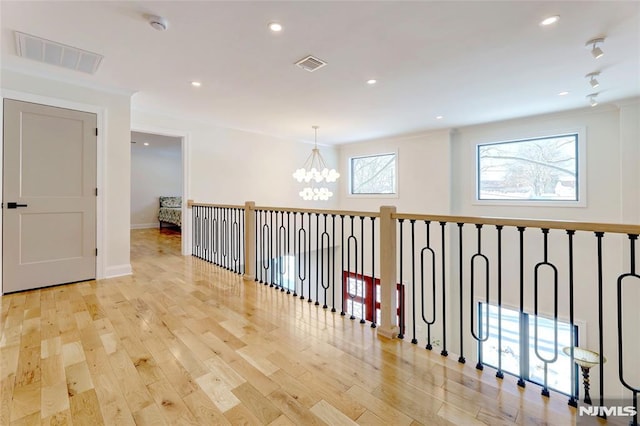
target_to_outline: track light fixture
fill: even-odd
[[[597,97],[598,93],[592,93],[586,96],[589,101],[591,107],[594,107],[598,105],[598,103],[596,99],[595,98]]]
[[[596,88],[599,86],[599,81],[595,77],[600,75],[600,72],[592,72],[585,75],[585,78],[589,78],[589,83],[591,86],[591,87],[595,89]]]
[[[600,38],[595,38],[588,41],[585,45],[587,47],[591,46],[592,47],[591,52],[592,56],[596,59],[602,57],[604,53],[601,48],[596,45],[599,43],[604,43],[605,39],[604,37]]]

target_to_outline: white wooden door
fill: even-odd
[[[97,120],[95,114],[5,99],[4,105],[3,216],[3,292],[7,293],[65,283],[94,279],[96,266],[96,144]]]

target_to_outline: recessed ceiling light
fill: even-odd
[[[145,146],[149,146],[150,144],[148,142],[144,142],[143,146],[144,145]]]
[[[375,79],[369,79],[368,81],[367,79],[367,84],[372,85],[373,85],[377,83],[377,80]]]
[[[270,22],[268,26],[271,31],[274,32],[278,32],[282,31],[283,28],[282,25],[276,22]]]
[[[538,24],[541,26],[548,26],[556,23],[560,20],[560,16],[558,15],[554,15],[556,16],[551,16],[543,20]]]
[[[562,91],[558,93],[558,96],[565,96],[569,94],[569,92],[567,91]]]
[[[195,87],[199,87],[201,86],[201,82],[197,81],[193,81],[192,80],[191,85]]]
[[[444,118],[442,115],[439,115],[435,117],[436,120],[440,120]]]

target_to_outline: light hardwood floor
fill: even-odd
[[[1,425],[48,424],[157,425],[161,424],[238,425],[310,425],[319,424],[342,425],[477,425],[569,425],[575,423],[575,411],[566,405],[566,396],[553,394],[549,400],[540,396],[539,387],[531,385],[522,391],[510,376],[500,382],[488,368],[482,374],[469,365],[457,364],[455,355],[446,358],[404,341],[379,339],[368,323],[364,325],[255,282],[244,282],[238,276],[200,260],[179,255],[180,235],[172,230],[145,229],[132,231],[132,276],[60,286],[4,296],[1,300]]]

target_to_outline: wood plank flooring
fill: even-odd
[[[180,256],[180,234],[170,229],[132,230],[132,276],[60,286],[5,296],[0,299],[0,399],[0,425],[72,424],[141,425],[181,424],[202,425],[543,425],[575,425],[576,412],[566,405],[566,396],[552,394],[551,399],[542,398],[538,387],[517,388],[514,378],[496,379],[493,371],[478,372],[471,366],[457,364],[455,355],[446,358],[407,342],[378,338],[368,324],[364,325],[254,282],[244,282],[236,275],[195,258]],[[591,423],[581,419],[579,425]]]

